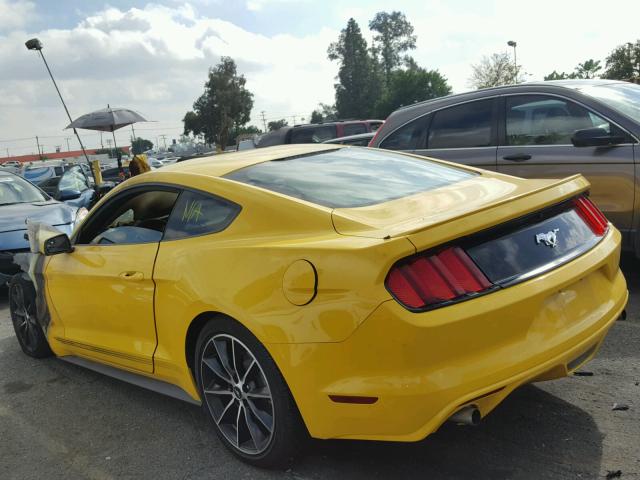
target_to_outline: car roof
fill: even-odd
[[[375,132],[366,132],[364,133],[356,134],[348,136],[339,137],[332,139],[326,140],[321,143],[330,144],[334,144],[339,143],[345,141],[353,140],[368,139],[375,137]]]
[[[467,91],[427,100],[398,108],[393,113],[433,104],[444,103],[453,103],[456,99],[462,101],[468,98],[479,98],[483,96],[491,96],[499,93],[530,89],[533,87],[549,87],[568,88],[576,90],[584,87],[614,84],[625,84],[629,82],[615,80],[595,79],[566,79],[568,80],[535,81],[509,85],[503,85],[499,86]]]
[[[161,171],[163,175],[169,172],[175,172],[214,177],[220,177],[239,169],[260,163],[303,155],[311,154],[317,152],[332,150],[346,147],[341,145],[321,144],[289,144],[257,149],[243,150],[236,152],[230,152],[223,155],[215,155],[191,159],[187,162],[180,162],[163,167]],[[151,175],[155,172],[149,172],[144,175]]]

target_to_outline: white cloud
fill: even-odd
[[[256,12],[263,10],[265,6],[271,5],[277,3],[301,3],[307,0],[246,0],[246,8],[250,11]]]
[[[391,9],[385,0],[361,2],[315,1],[309,5],[324,8],[316,23],[332,22],[332,28],[325,28],[305,17],[306,35],[264,35],[215,17],[216,6],[221,0],[176,0],[170,8],[156,4],[130,9],[106,8],[84,19],[72,28],[52,28],[35,33],[45,44],[44,51],[74,116],[110,104],[131,107],[160,122],[138,127],[153,140],[157,133],[179,134],[182,117],[202,91],[208,68],[218,63],[222,55],[232,56],[247,79],[247,86],[254,94],[253,124],[261,125],[260,113],[263,109],[270,120],[292,115],[307,116],[319,102],[332,103],[337,65],[326,59],[326,47],[336,38],[350,15],[357,20],[368,42],[372,38],[367,23],[377,11]],[[601,1],[561,2],[554,0],[498,0],[476,1],[414,0],[398,5],[415,27],[418,48],[411,53],[421,66],[440,69],[457,91],[466,90],[471,65],[490,53],[508,50],[507,40],[518,41],[518,60],[534,80],[554,70],[569,71],[588,58],[603,60],[615,46],[636,39],[640,5],[636,0],[620,1],[603,10]],[[68,134],[61,129],[68,123],[38,55],[25,49],[24,42],[35,34],[30,31],[36,14],[32,1],[0,0],[0,139],[37,135],[52,136]],[[294,0],[243,0],[237,7],[248,24],[259,18],[266,18],[275,4]],[[281,18],[278,30],[286,32],[294,18]],[[118,140],[126,141],[130,131],[123,130]],[[243,6],[259,13],[248,15]],[[8,144],[0,143],[0,154]],[[50,143],[63,141],[53,138]]]
[[[0,32],[22,27],[35,18],[35,7],[34,2],[22,0],[0,0]]]
[[[162,132],[176,139],[180,133],[181,119],[202,92],[208,69],[220,61],[220,56],[231,56],[247,79],[247,88],[254,93],[253,123],[261,126],[260,112],[265,109],[268,119],[288,115],[308,116],[318,102],[332,102],[336,66],[326,60],[326,47],[338,33],[327,29],[302,37],[287,35],[266,36],[250,32],[227,21],[198,15],[190,5],[173,8],[151,5],[143,9],[123,10],[108,8],[87,18],[71,29],[51,29],[37,33],[44,45],[44,52],[74,116],[111,104],[132,108],[163,124],[140,125],[139,133],[152,137]],[[68,123],[41,61],[22,46],[24,33],[16,31],[0,39],[0,123],[3,127],[0,138],[11,138],[37,134],[50,136],[65,135],[61,130]],[[127,141],[130,131],[122,129],[118,141]],[[93,134],[93,145],[99,137]]]

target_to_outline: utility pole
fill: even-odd
[[[10,157],[9,149],[7,148],[6,147],[7,157]]]
[[[507,45],[513,48],[514,54],[514,83],[517,84],[518,82],[518,72],[517,61],[516,52],[517,42],[512,40],[511,40],[507,42]]]
[[[296,122],[296,117],[294,114],[292,117],[292,121],[293,121],[292,125],[295,126]]]
[[[39,141],[38,136],[35,136],[36,142],[37,142],[38,156],[41,161],[42,158],[42,153],[41,153]]]
[[[265,111],[262,111],[261,113],[264,129],[265,132],[267,132],[267,126],[265,114]]]
[[[59,89],[42,51],[43,45],[37,38],[33,38],[24,43],[28,50],[34,50],[38,52],[48,72],[56,90],[70,122],[73,123],[73,121]],[[85,149],[81,139],[75,127],[73,131],[76,136],[88,166],[89,166],[95,185],[97,186],[97,182],[95,176],[91,167],[91,163]]]
[[[100,131],[100,141],[101,149],[104,149],[103,138],[102,131]]]
[[[67,149],[68,153],[70,151],[70,147],[69,140],[70,137],[65,137],[65,138],[67,145]]]
[[[167,135],[164,134],[160,135],[160,138],[162,138],[165,151],[167,149],[166,144],[166,136]]]

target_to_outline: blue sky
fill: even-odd
[[[518,59],[529,80],[538,80],[553,70],[568,71],[589,58],[603,61],[613,47],[638,38],[637,20],[640,16],[640,3],[636,0],[611,0],[604,6],[597,0],[525,0],[407,0],[393,4],[378,0],[166,0],[162,1],[126,0],[0,0],[0,154],[36,151],[28,137],[45,136],[48,149],[65,142],[64,113],[39,58],[24,48],[24,40],[37,35],[45,44],[45,52],[74,117],[109,104],[131,107],[157,122],[139,125],[139,131],[153,141],[161,133],[175,139],[181,131],[181,119],[202,91],[208,68],[216,64],[222,55],[234,57],[254,96],[253,124],[259,125],[262,110],[268,119],[288,118],[289,122],[306,118],[319,103],[333,103],[334,81],[338,66],[326,58],[326,50],[351,16],[359,23],[368,42],[371,37],[367,23],[378,11],[396,9],[403,11],[415,28],[417,47],[411,54],[421,66],[441,71],[456,92],[467,90],[472,64],[495,52],[509,51],[506,41],[518,41]],[[86,142],[95,147],[99,136],[87,136]],[[121,141],[127,141],[129,132],[120,131]]]

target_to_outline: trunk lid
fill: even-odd
[[[580,174],[560,180],[537,179],[532,181],[489,172],[457,183],[380,204],[355,208],[337,208],[332,211],[333,224],[339,234],[383,239],[403,236],[407,236],[419,251],[517,218],[561,202],[587,190],[590,184]]]

